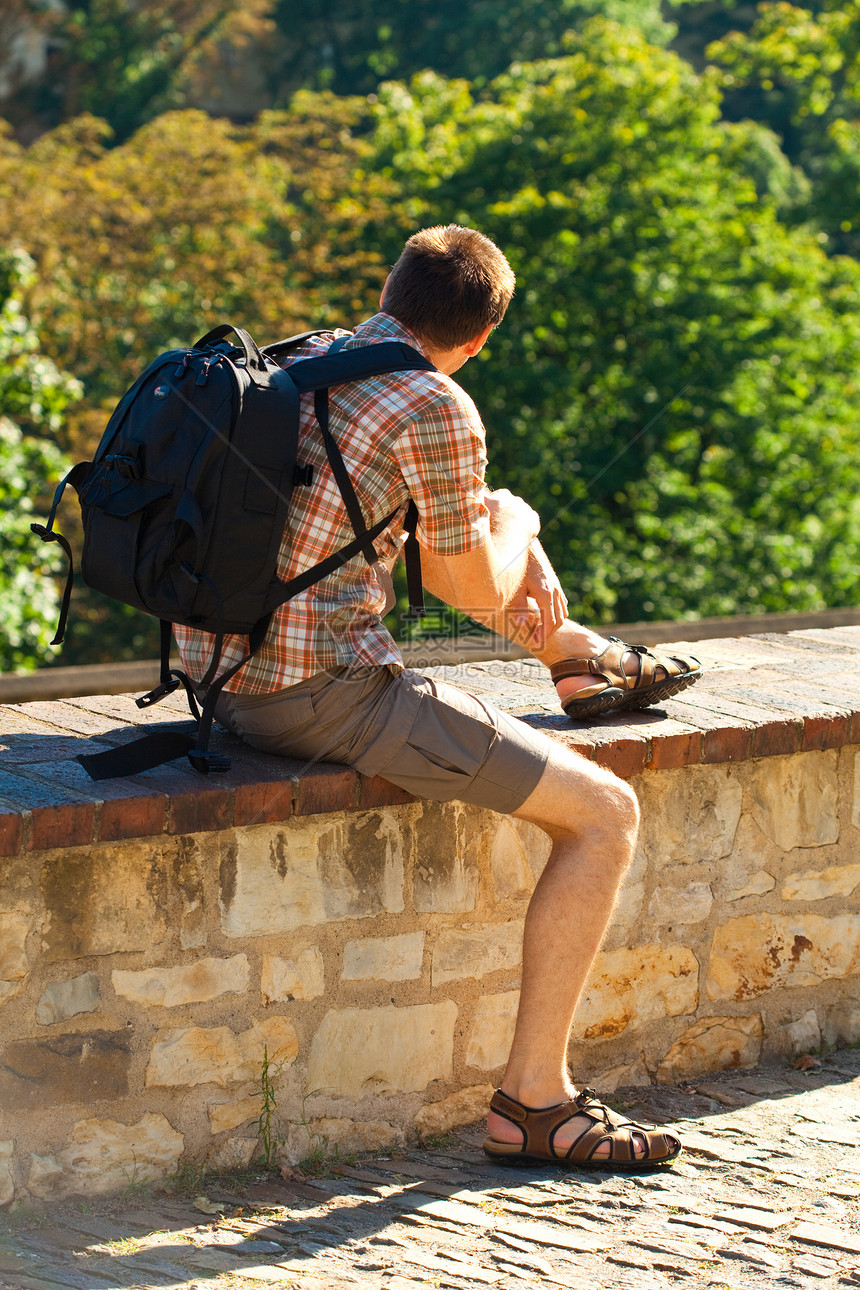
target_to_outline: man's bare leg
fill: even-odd
[[[555,1105],[576,1094],[567,1069],[568,1037],[576,1005],[610,919],[623,877],[634,853],[638,823],[638,804],[628,784],[566,749],[555,747],[539,784],[515,815],[539,825],[553,840],[552,852],[529,905],[524,932],[522,985],[514,1038],[502,1085],[503,1091],[532,1109]],[[493,1112],[488,1119],[488,1135],[498,1141],[521,1142],[520,1129]],[[556,1131],[556,1147],[567,1148],[591,1122],[581,1116]]]

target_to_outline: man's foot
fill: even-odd
[[[610,711],[642,708],[665,700],[698,680],[702,673],[701,663],[692,656],[657,656],[644,646],[632,646],[611,636],[595,654],[560,659],[550,665],[551,676],[556,685],[563,709],[572,719],[585,719]]]
[[[550,1161],[564,1167],[639,1170],[661,1167],[672,1163],[680,1153],[681,1145],[677,1138],[660,1130],[651,1130],[620,1117],[599,1101],[592,1090],[586,1089],[563,1102],[543,1108],[530,1108],[499,1090],[494,1094],[488,1118],[488,1135],[484,1142],[485,1153],[497,1162],[518,1164]]]

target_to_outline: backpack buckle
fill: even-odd
[[[193,768],[203,775],[228,771],[231,765],[231,760],[227,755],[223,754],[203,751],[195,747],[188,751],[187,756]]]
[[[141,709],[147,708],[161,701],[163,698],[177,690],[182,683],[179,679],[172,678],[162,682],[149,692],[143,696],[135,700],[136,706]]]

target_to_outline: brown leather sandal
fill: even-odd
[[[572,1100],[544,1109],[531,1109],[497,1089],[491,1101],[490,1109],[519,1127],[523,1136],[522,1143],[508,1144],[488,1137],[483,1140],[483,1150],[490,1159],[502,1165],[523,1166],[550,1162],[566,1169],[584,1169],[613,1172],[648,1172],[671,1165],[681,1153],[682,1145],[676,1137],[662,1130],[651,1129],[621,1118],[599,1101],[594,1091],[586,1087]],[[583,1116],[592,1122],[563,1155],[555,1151],[554,1140],[556,1130],[576,1116]],[[609,1143],[609,1155],[594,1155],[599,1146]],[[636,1155],[637,1145],[645,1150],[643,1155]]]
[[[595,658],[571,658],[556,663],[550,667],[551,680],[555,683],[567,677],[592,675],[600,679],[593,685],[587,686],[561,700],[563,711],[572,718],[580,720],[611,711],[642,708],[664,700],[678,693],[701,677],[702,669],[700,661],[692,656],[665,656],[653,654],[647,647],[630,645],[614,637],[609,637],[610,645]],[[623,667],[623,659],[627,651],[638,656],[638,666],[635,674],[627,675]]]

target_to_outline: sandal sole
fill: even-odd
[[[562,703],[563,710],[570,719],[580,721],[612,711],[617,711],[623,704],[626,692],[614,687],[610,687],[597,695],[578,701],[574,698],[568,701],[566,705]]]
[[[496,1164],[511,1168],[526,1168],[550,1164],[567,1171],[578,1171],[639,1174],[656,1172],[663,1169],[669,1168],[677,1162],[683,1153],[683,1148],[671,1156],[661,1161],[651,1161],[616,1163],[609,1161],[572,1161],[565,1158],[535,1155],[496,1153],[489,1150],[484,1145],[483,1150],[485,1155]]]
[[[702,668],[693,671],[663,680],[643,689],[624,692],[620,707],[629,710],[643,708],[663,701],[679,693],[702,677]]]

